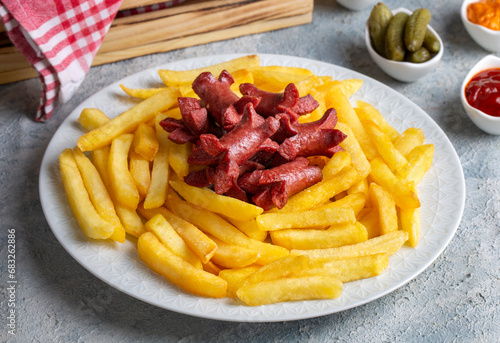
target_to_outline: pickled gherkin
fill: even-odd
[[[386,57],[391,60],[398,61],[404,60],[406,49],[405,50],[404,36],[406,24],[409,17],[409,15],[400,11],[399,13],[395,14],[390,22],[386,32],[385,51]]]
[[[412,52],[408,52],[405,58],[406,61],[414,63],[422,63],[428,61],[431,57],[431,56],[430,52],[423,46],[416,51]]]
[[[413,52],[418,50],[422,46],[427,30],[427,26],[431,19],[431,14],[429,10],[425,8],[419,8],[412,13],[408,20],[405,30],[404,39],[406,47],[408,50]]]
[[[385,56],[385,40],[387,28],[393,16],[391,11],[386,5],[382,3],[377,3],[373,8],[370,15],[368,22],[369,34],[375,49],[380,55]]]
[[[435,53],[439,52],[440,48],[441,48],[440,43],[437,37],[428,29],[427,29],[423,44],[424,47],[431,53]]]

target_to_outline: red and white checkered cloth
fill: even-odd
[[[57,101],[65,102],[72,96],[83,80],[90,67],[94,57],[118,10],[122,0],[91,0],[85,1],[73,0],[36,1],[30,0],[0,0],[0,14],[10,39],[38,72],[42,83],[42,95],[39,108],[36,115],[36,121],[44,121],[49,119],[55,107]]]
[[[0,16],[12,42],[38,72],[42,85],[42,95],[36,117],[36,121],[45,121],[49,119],[55,108],[57,102],[64,102],[70,99],[84,79],[100,46],[120,7],[122,0],[54,0],[50,1],[36,0],[0,0]],[[162,3],[119,12],[120,17],[138,14],[171,7],[180,3],[185,0],[168,0]]]

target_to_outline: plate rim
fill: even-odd
[[[343,311],[360,306],[378,299],[402,287],[415,278],[426,269],[442,254],[453,238],[461,222],[465,205],[466,190],[464,174],[458,154],[446,134],[433,119],[422,109],[405,96],[381,82],[353,70],[330,63],[302,57],[274,54],[252,53],[242,53],[205,56],[173,61],[146,69],[125,77],[106,86],[81,102],[62,122],[52,137],[44,153],[40,167],[39,180],[39,194],[43,212],[49,226],[59,242],[63,247],[78,263],[92,274],[114,288],[132,297],[155,306],[172,311],[201,318],[237,322],[280,322],[313,318]],[[170,68],[174,69],[180,66],[196,64],[207,65],[224,61],[234,58],[254,54],[259,56],[263,65],[269,64],[269,61],[279,61],[286,65],[297,65],[312,64],[324,68],[342,72],[370,83],[397,97],[412,107],[415,111],[420,113],[434,129],[452,154],[453,160],[459,167],[456,171],[461,191],[455,218],[452,227],[439,247],[417,270],[397,284],[390,286],[375,295],[351,304],[338,307],[329,307],[327,304],[321,312],[291,313],[286,314],[286,307],[290,302],[263,306],[273,309],[263,313],[270,313],[263,318],[253,315],[249,316],[222,315],[212,311],[201,311],[199,307],[195,309],[170,306],[166,304],[161,304],[125,288],[121,285],[100,275],[92,266],[87,265],[77,253],[69,247],[58,229],[53,227],[54,220],[49,210],[47,197],[48,179],[53,157],[49,154],[57,145],[55,139],[72,121],[76,120],[79,113],[86,104],[100,97],[107,92],[113,92],[120,84],[143,75],[154,73],[163,68]],[[328,300],[311,300],[292,303],[298,304],[302,303],[307,309],[307,303],[328,302]],[[208,299],[199,297],[199,302],[203,303]],[[247,306],[237,304],[234,306],[248,308]],[[261,309],[258,313],[262,314],[262,307],[256,307]],[[92,241],[88,244],[100,244]],[[169,281],[162,279],[163,283]],[[276,313],[280,313],[279,317]]]

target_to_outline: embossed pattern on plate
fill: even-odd
[[[339,299],[290,302],[256,307],[244,306],[231,299],[207,299],[188,294],[153,272],[138,258],[134,244],[128,240],[125,244],[91,241],[87,240],[80,231],[67,203],[59,175],[58,155],[66,147],[75,147],[77,139],[82,133],[76,121],[82,109],[88,107],[99,108],[112,118],[133,105],[133,100],[125,96],[119,86],[120,83],[132,88],[157,86],[161,81],[157,74],[157,69],[164,68],[183,70],[197,68],[231,59],[241,55],[223,55],[191,59],[170,63],[132,75],[103,89],[85,101],[73,111],[57,130],[46,150],[41,166],[39,184],[42,208],[49,225],[62,246],[86,269],[115,288],[140,300],[172,311],[210,319],[247,322],[271,322],[303,319],[330,314],[358,306],[382,297],[407,283],[428,267],[444,250],[454,235],[462,217],[465,200],[465,181],[461,165],[455,150],[443,131],[425,112],[405,97],[379,82],[354,71],[319,61],[289,56],[260,54],[262,65],[298,66],[309,69],[318,75],[330,75],[336,79],[359,78],[364,80],[364,86],[349,100],[363,100],[375,106],[400,133],[412,125],[423,129],[427,142],[435,144],[434,164],[419,185],[419,193],[421,200],[421,240],[417,248],[404,247],[390,258],[389,267],[380,275],[373,278],[346,283]]]

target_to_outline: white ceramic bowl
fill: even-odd
[[[366,46],[371,57],[378,66],[387,74],[397,80],[404,82],[412,82],[416,81],[435,69],[442,57],[444,48],[442,40],[432,27],[428,26],[428,29],[438,38],[441,47],[439,52],[428,61],[421,63],[414,63],[393,61],[383,57],[376,52],[372,46],[368,26],[368,22],[365,27],[365,40]],[[401,12],[412,14],[410,10],[403,8],[399,8],[392,11],[395,14]]]
[[[465,89],[470,80],[478,73],[486,69],[495,68],[500,68],[500,58],[493,55],[488,55],[482,59],[472,68],[463,81],[461,88],[461,94],[460,96],[462,104],[467,114],[474,124],[487,133],[494,135],[500,135],[500,117],[495,117],[487,114],[471,106],[467,101],[465,95]]]
[[[377,0],[337,0],[338,3],[347,8],[351,10],[358,11],[363,10],[374,4]]]
[[[466,30],[476,43],[486,50],[492,52],[500,52],[500,31],[492,30],[480,25],[470,22],[467,17],[467,8],[469,4],[479,1],[477,0],[466,0],[462,3],[461,12],[461,19]]]

